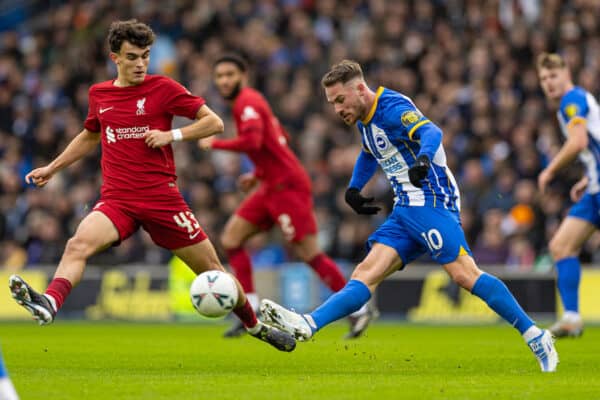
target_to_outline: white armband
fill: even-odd
[[[181,129],[174,129],[170,132],[172,132],[172,135],[173,141],[180,141],[184,138],[183,137]]]

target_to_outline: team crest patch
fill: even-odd
[[[575,116],[579,111],[577,104],[571,103],[564,107],[566,116],[570,119],[571,118]]]
[[[401,116],[401,121],[404,126],[408,126],[413,124],[417,122],[421,117],[418,112],[417,112],[413,110],[412,110],[404,112]]]

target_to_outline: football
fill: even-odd
[[[235,281],[231,275],[225,272],[217,270],[211,270],[199,274],[194,280],[190,288],[190,295],[192,303],[201,316],[209,318],[221,318],[226,316],[236,305],[238,298],[238,289]]]

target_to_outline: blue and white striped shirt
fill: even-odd
[[[580,87],[576,86],[562,96],[557,116],[563,135],[568,138],[567,128],[570,124],[584,120],[586,124],[588,135],[588,147],[579,153],[579,158],[585,166],[589,182],[587,188],[587,193],[594,194],[600,192],[600,107],[594,96]]]
[[[441,208],[457,211],[460,209],[460,194],[454,177],[447,166],[445,153],[442,144],[437,148],[431,160],[431,167],[428,177],[421,188],[415,186],[410,183],[408,172],[409,168],[414,164],[421,148],[419,129],[428,129],[427,124],[434,124],[422,115],[410,98],[392,90],[381,87],[377,90],[375,101],[367,117],[363,121],[359,121],[357,125],[362,136],[363,155],[374,157],[385,173],[392,186],[395,193],[395,206],[423,206]]]

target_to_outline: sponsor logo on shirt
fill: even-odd
[[[146,100],[145,96],[144,98],[137,100],[137,108],[136,115],[140,116],[145,114],[145,110],[144,107]]]
[[[140,139],[144,137],[144,133],[150,130],[149,126],[148,125],[144,126],[139,126],[119,128],[114,129],[109,126],[107,126],[105,130],[108,143],[116,143],[117,140],[123,140]]]
[[[259,119],[259,115],[254,108],[250,106],[246,106],[243,110],[241,117],[240,116],[241,121],[245,122],[252,119]]]

